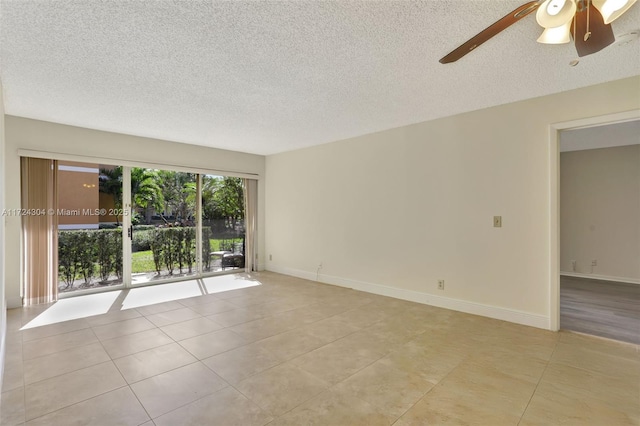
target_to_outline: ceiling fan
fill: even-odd
[[[556,44],[569,43],[573,39],[579,57],[596,53],[614,42],[615,38],[610,23],[626,12],[638,0],[539,0],[528,2],[520,6],[467,41],[442,58],[438,61],[443,64],[455,62],[488,40],[523,18],[536,11],[536,19],[538,24],[545,29],[536,41],[546,44]]]

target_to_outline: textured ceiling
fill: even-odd
[[[540,31],[532,14],[456,63],[441,66],[437,61],[452,49],[525,1],[519,0],[337,1],[250,1],[97,1],[93,0],[25,1],[0,1],[0,76],[4,88],[6,113],[72,125],[260,154],[273,154],[491,106],[516,101],[640,74],[640,42],[611,47],[583,59],[574,69],[567,64],[577,56],[571,45],[552,46],[535,43]],[[640,28],[640,4],[612,24],[617,35]]]

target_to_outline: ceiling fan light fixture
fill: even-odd
[[[637,0],[592,0],[592,3],[596,9],[600,12],[604,20],[604,24],[609,24],[626,12]]]
[[[545,28],[555,28],[560,27],[571,21],[576,12],[577,8],[575,0],[545,0],[538,9],[536,13],[536,19],[539,25]]]
[[[537,40],[538,43],[549,44],[560,44],[569,43],[571,40],[571,20],[565,24],[561,26],[552,28],[546,28]]]

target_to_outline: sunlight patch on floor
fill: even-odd
[[[184,281],[137,288],[129,290],[122,304],[122,310],[145,306],[160,303],[188,298],[196,296],[201,296],[203,293],[197,280]]]
[[[207,294],[213,294],[233,290],[257,286],[262,284],[258,280],[250,278],[246,275],[235,274],[231,275],[224,275],[220,276],[203,278],[202,281],[206,290]]]
[[[63,299],[58,301],[21,328],[23,330],[66,321],[107,313],[122,291],[111,291],[108,292]]]
[[[111,291],[61,299],[53,304],[24,326],[21,330],[104,314],[112,310],[124,310],[188,298],[257,286],[262,284],[259,281],[245,274],[231,274],[184,281],[148,286],[126,290]]]

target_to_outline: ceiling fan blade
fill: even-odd
[[[443,64],[454,62],[458,60],[488,40],[531,13],[537,9],[539,5],[539,1],[530,1],[517,8],[510,13],[499,20],[476,35],[448,54],[439,60]]]
[[[575,46],[579,57],[586,56],[597,52],[612,44],[615,40],[612,28],[610,24],[605,24],[602,16],[598,10],[594,7],[592,2],[589,2],[589,9],[588,14],[586,6],[582,11],[577,11],[574,18],[575,30]],[[589,19],[589,25],[590,37],[585,41],[584,37],[587,32],[587,15]]]

